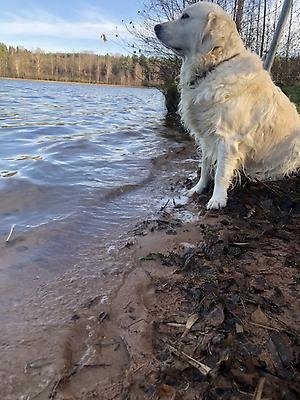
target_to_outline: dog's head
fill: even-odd
[[[177,20],[171,21],[156,25],[154,29],[157,37],[166,47],[170,49],[178,55],[182,57],[186,57],[198,55],[206,55],[214,50],[218,49],[218,51],[224,52],[225,47],[237,47],[237,44],[231,43],[235,40],[240,46],[241,42],[235,24],[231,18],[221,7],[216,4],[208,2],[199,2],[186,8]]]

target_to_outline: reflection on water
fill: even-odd
[[[168,128],[163,127],[164,109],[162,96],[157,90],[23,81],[0,80],[0,194],[1,198],[0,211],[1,222],[0,234],[4,241],[12,225],[16,225],[10,245],[0,248],[1,259],[0,272],[2,278],[0,288],[14,283],[16,276],[24,277],[24,270],[29,271],[33,264],[46,271],[63,269],[77,261],[92,243],[98,242],[114,231],[121,233],[132,219],[154,208],[153,193],[151,199],[147,193],[147,186],[158,172],[150,160],[168,151],[174,136]]]

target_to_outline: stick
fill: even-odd
[[[191,365],[199,370],[205,376],[209,374],[209,373],[212,369],[208,366],[204,364],[193,358],[184,352],[175,348],[171,345],[168,344],[168,347],[171,352]]]
[[[256,388],[253,398],[255,400],[261,400],[262,395],[265,381],[265,380],[264,376],[262,379],[261,377]]]
[[[170,201],[170,199],[168,199],[166,203],[161,207],[160,211],[162,211],[166,208]]]
[[[260,327],[260,328],[273,331],[278,332],[279,332],[281,331],[277,329],[270,326],[263,325],[258,323],[255,323],[250,321],[249,323],[254,326]]]
[[[75,364],[76,367],[93,368],[108,367],[112,366],[110,365],[112,364],[101,363],[97,364],[82,364],[84,365],[79,364]]]
[[[263,186],[272,192],[281,197],[283,193],[282,191],[277,190],[273,188],[269,185],[262,181],[257,178],[255,178],[255,181]]]
[[[9,242],[10,239],[12,235],[14,229],[16,225],[14,223],[11,227],[9,234],[6,240],[6,243]]]

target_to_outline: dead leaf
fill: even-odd
[[[240,334],[244,332],[243,326],[237,323],[235,325],[237,335],[238,334]]]
[[[165,384],[161,384],[159,388],[159,398],[163,400],[174,400],[176,396],[176,392],[175,388],[169,385]]]
[[[265,325],[269,325],[270,323],[269,319],[265,313],[261,310],[260,306],[258,306],[258,308],[252,313],[251,318],[252,321],[258,324]]]
[[[290,367],[293,361],[293,357],[291,351],[291,343],[287,335],[277,332],[271,332],[270,335],[272,341],[275,347],[282,365],[286,368]]]
[[[181,337],[182,338],[184,338],[190,330],[194,324],[198,321],[199,317],[197,313],[190,315],[186,323],[185,330]]]
[[[205,320],[206,323],[211,326],[217,327],[223,323],[225,317],[224,316],[224,311],[223,306],[222,304],[218,304],[207,316]]]

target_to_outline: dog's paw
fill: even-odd
[[[226,206],[227,202],[227,198],[225,197],[215,197],[213,196],[209,201],[206,208],[208,209],[206,210],[217,210],[222,208]]]
[[[199,186],[196,185],[189,190],[185,192],[185,194],[187,197],[191,197],[202,194],[205,191],[206,187],[207,186],[197,185]]]
[[[197,192],[194,188],[191,188],[191,189],[184,192],[184,195],[190,198],[194,197],[199,194]]]

